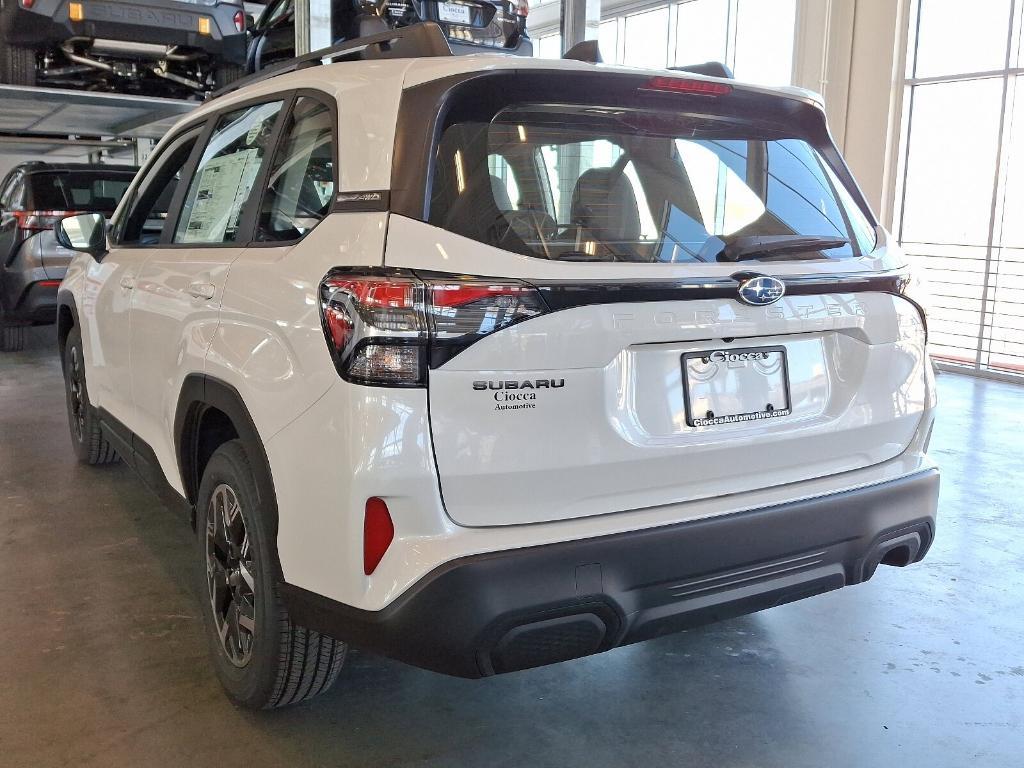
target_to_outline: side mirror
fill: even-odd
[[[105,217],[99,213],[85,213],[68,217],[55,222],[54,229],[56,240],[63,247],[87,253],[97,258],[106,253],[106,231],[107,227]]]

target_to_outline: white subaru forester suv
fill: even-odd
[[[190,515],[197,534],[197,575],[215,668],[231,699],[250,707],[275,707],[317,695],[335,682],[349,643],[434,671],[476,678],[571,659],[862,582],[881,564],[904,566],[923,558],[934,536],[939,473],[926,454],[936,404],[924,320],[904,257],[875,220],[829,136],[822,106],[812,94],[792,88],[769,89],[698,74],[491,55],[450,56],[437,28],[424,24],[304,59],[252,79],[193,111],[159,143],[109,224],[87,214],[57,224],[63,244],[80,250],[59,292],[59,335],[74,450],[88,464],[122,459],[171,505]]]

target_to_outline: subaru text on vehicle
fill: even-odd
[[[63,242],[81,249],[61,289],[59,335],[75,451],[89,464],[122,458],[196,524],[196,571],[213,662],[230,697],[250,707],[274,707],[315,695],[334,682],[349,644],[443,673],[477,678],[570,659],[862,582],[881,564],[904,566],[923,558],[933,539],[939,474],[926,453],[936,404],[923,311],[913,298],[905,258],[873,216],[828,134],[823,108],[812,94],[690,74],[514,57],[440,55],[441,31],[426,23],[340,48],[320,67],[321,52],[216,98],[186,118],[156,148],[105,232],[98,217],[76,216],[57,225]],[[171,185],[174,195],[158,244],[140,240],[149,207]]]

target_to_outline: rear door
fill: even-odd
[[[673,111],[640,98],[635,112],[620,104],[532,103],[448,126],[438,144],[428,224],[393,215],[388,234],[387,264],[412,268],[431,281],[442,270],[454,284],[481,274],[497,287],[513,281],[542,298],[544,311],[502,329],[494,325],[502,310],[495,304],[480,310],[476,339],[445,359],[434,357],[429,377],[431,430],[444,505],[456,523],[473,526],[519,524],[612,513],[757,490],[854,470],[893,458],[906,449],[918,426],[926,399],[924,328],[916,307],[898,295],[900,284],[870,221],[827,149],[803,128],[713,116],[716,109],[735,114],[739,105],[682,99]],[[784,240],[790,250],[757,251]]]
[[[177,400],[185,375],[204,370],[206,354],[219,323],[224,284],[230,267],[249,243],[258,202],[256,191],[277,137],[277,132],[287,99],[278,96],[220,114],[210,119],[179,185],[160,244],[150,249],[136,281],[131,311],[132,386],[136,411],[135,432],[151,447],[164,467],[174,467],[173,429]]]

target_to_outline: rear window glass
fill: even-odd
[[[37,210],[72,210],[90,212],[112,213],[129,187],[134,174],[130,172],[79,171],[34,173],[29,175],[29,208]]]
[[[808,142],[777,127],[739,120],[659,110],[555,104],[520,104],[502,110],[490,122],[455,122],[445,129],[438,145],[428,221],[434,225],[493,246],[535,257],[573,261],[713,262],[737,239],[802,236],[829,240],[828,247],[791,254],[786,258],[840,259],[858,256],[874,249],[874,228],[819,152]]]

